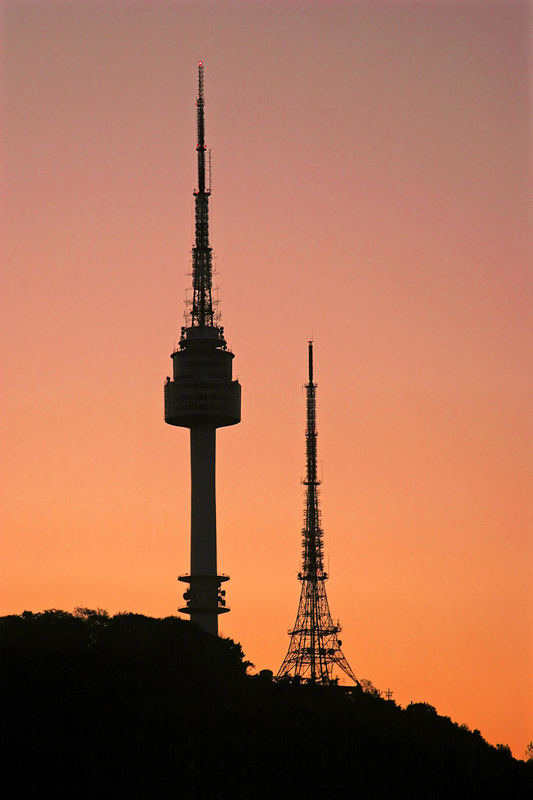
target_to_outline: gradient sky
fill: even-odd
[[[319,457],[323,464],[322,507],[330,607],[343,626],[343,649],[356,674],[393,693],[397,702],[424,701],[521,757],[533,734],[533,636],[531,504],[531,280],[528,224],[531,9],[525,2],[104,2],[15,2],[2,3],[4,254],[3,438],[7,457],[3,482],[2,613],[83,606],[164,616],[176,613],[183,589],[175,577],[189,569],[189,434],[163,423],[163,384],[182,321],[194,228],[196,62],[206,63],[207,143],[213,150],[212,240],[224,324],[243,391],[243,422],[217,435],[219,569],[231,575],[222,633],[238,640],[257,668],[279,668],[297,608],[303,498],[306,337],[314,336],[318,393]]]

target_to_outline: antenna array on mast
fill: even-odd
[[[196,150],[197,154],[197,188],[194,192],[195,202],[195,242],[192,252],[192,270],[193,286],[192,301],[189,312],[190,325],[183,328],[180,343],[181,348],[187,347],[188,338],[196,336],[194,328],[210,328],[209,336],[217,340],[217,346],[226,347],[222,328],[217,324],[218,316],[214,307],[212,283],[212,249],[209,242],[209,199],[211,192],[211,150],[208,155],[207,187],[206,179],[205,111],[204,76],[203,61],[198,63],[198,94],[196,102],[197,116],[196,126],[197,138]]]

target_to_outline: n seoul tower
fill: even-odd
[[[198,187],[195,192],[195,242],[192,252],[193,297],[191,307],[187,311],[189,325],[182,327],[178,348],[170,355],[173,361],[173,379],[168,378],[164,388],[165,406],[165,422],[190,429],[191,477],[191,550],[190,573],[178,579],[190,585],[184,595],[186,607],[178,609],[211,634],[218,635],[218,615],[228,611],[220,584],[230,578],[217,572],[215,477],[216,428],[237,424],[241,418],[241,386],[232,376],[233,353],[228,351],[223,328],[216,324],[212,296],[212,250],[209,244],[208,213],[210,186],[206,187],[206,156],[204,110],[204,64],[198,63],[197,142]]]

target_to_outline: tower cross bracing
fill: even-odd
[[[330,684],[334,678],[334,673],[339,670],[358,685],[358,681],[341,649],[340,624],[333,622],[324,585],[328,577],[324,567],[324,550],[319,501],[319,482],[317,475],[316,385],[313,380],[313,341],[308,342],[308,381],[306,388],[307,427],[306,432],[306,463],[304,524],[302,531],[302,567],[297,579],[302,583],[295,624],[289,632],[290,640],[287,652],[277,674],[277,678],[292,676],[320,684]]]

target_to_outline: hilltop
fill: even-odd
[[[158,619],[127,613],[110,616],[99,610],[79,609],[73,614],[55,610],[0,618],[0,649],[5,771],[14,771],[18,797],[30,797],[42,793],[79,798],[165,800],[194,793],[194,797],[227,800],[261,795],[283,798],[347,796],[371,800],[406,798],[531,798],[533,794],[533,762],[514,761],[508,748],[491,746],[479,735],[438,714],[428,703],[413,703],[404,709],[374,692],[270,681],[267,674],[247,675],[249,665],[239,644],[210,636],[188,622],[173,617]]]

